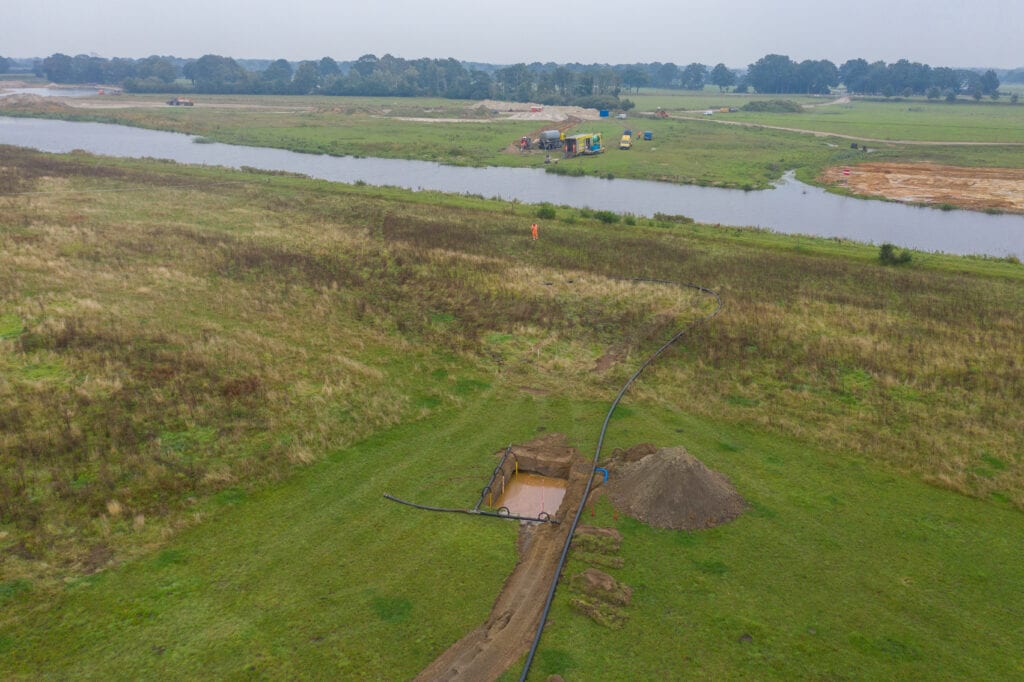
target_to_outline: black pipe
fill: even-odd
[[[494,512],[475,509],[444,508],[418,504],[398,498],[387,493],[384,493],[383,497],[392,501],[419,509],[436,512],[457,513],[476,516],[485,516],[497,518],[546,523],[559,524],[560,522],[551,518],[546,514],[542,517],[530,517],[511,514],[507,507],[502,507]]]
[[[645,369],[688,331],[698,324],[709,322],[717,316],[722,308],[721,297],[717,292],[699,285],[684,283],[678,286],[688,287],[713,296],[716,301],[716,309],[705,318],[692,322],[681,329],[647,359],[622,387],[612,403],[603,423],[593,461],[594,470],[589,478],[579,506],[574,517],[563,547],[558,566],[551,583],[540,622],[519,680],[525,682],[527,676],[540,641],[550,610],[561,573],[564,567],[573,537],[592,487],[604,440],[611,417],[625,393]],[[677,283],[661,280],[632,278],[628,281],[670,284]]]

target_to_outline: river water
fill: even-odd
[[[182,163],[293,172],[328,181],[394,186],[417,190],[426,190],[604,210],[650,217],[657,213],[686,215],[702,223],[766,228],[781,233],[836,237],[877,244],[885,242],[925,251],[1024,258],[1024,215],[991,215],[966,211],[949,211],[838,196],[787,177],[772,190],[750,192],[636,180],[562,176],[545,173],[543,169],[454,167],[425,161],[327,156],[217,143],[197,144],[192,136],[107,124],[0,117],[0,143],[59,153],[80,150],[106,156],[169,159]]]

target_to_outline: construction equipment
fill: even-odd
[[[194,101],[190,99],[176,97],[172,99],[167,101],[167,104],[171,106],[194,106]]]
[[[586,133],[565,137],[565,149],[564,156],[567,158],[579,155],[594,155],[604,152],[602,133]]]
[[[619,148],[621,150],[626,150],[631,149],[632,145],[632,139],[630,134],[623,134],[620,139]]]
[[[548,150],[561,149],[563,142],[563,134],[557,129],[548,130],[542,131],[537,141],[537,146],[542,150]]]

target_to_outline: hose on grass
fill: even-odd
[[[716,304],[714,310],[705,317],[693,321],[678,331],[666,342],[644,361],[631,377],[624,384],[613,401],[607,413],[602,426],[593,460],[594,467],[566,537],[557,568],[549,588],[543,613],[520,676],[520,682],[525,682],[542,636],[561,574],[564,568],[572,540],[593,485],[594,476],[597,472],[604,440],[612,416],[626,392],[647,367],[697,325],[707,323],[714,319],[722,309],[721,296],[715,291],[700,285],[659,280],[636,278],[628,278],[628,281],[647,283],[672,284],[696,290],[713,297]]]

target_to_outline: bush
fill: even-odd
[[[741,110],[747,112],[793,113],[801,113],[804,111],[801,105],[791,100],[786,100],[775,99],[764,101],[756,101],[750,102],[742,107]]]
[[[539,206],[536,212],[536,217],[540,219],[555,219],[557,214],[556,209],[550,203],[546,203]]]
[[[607,224],[613,224],[619,222],[620,216],[616,213],[611,211],[604,210],[600,211],[595,211],[593,215],[596,219]]]
[[[694,224],[694,219],[684,215],[667,214],[658,212],[653,215],[654,220],[661,222],[667,222],[683,224]]]
[[[894,244],[888,243],[883,243],[880,248],[879,255],[879,260],[886,265],[895,265],[907,263],[911,261],[912,255],[908,249],[904,249],[898,252]]]

